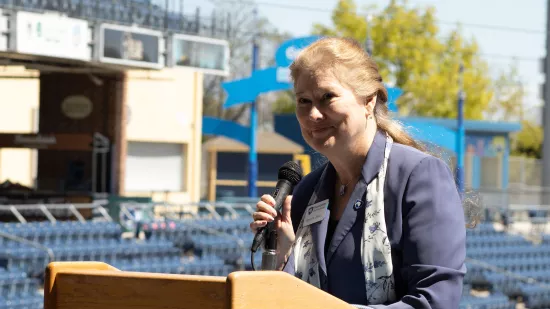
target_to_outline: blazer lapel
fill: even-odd
[[[328,222],[330,217],[330,210],[327,209],[324,217],[324,219],[311,225],[312,238],[315,245],[315,249],[320,267],[321,273],[321,282],[323,286],[324,277],[326,279],[327,270],[325,258],[324,249],[326,238],[326,234],[328,226]],[[335,181],[333,176],[334,172],[332,166],[327,164],[318,182],[310,199],[308,206],[331,198],[332,187],[331,182]]]
[[[315,249],[320,267],[321,273],[321,283],[323,286],[323,275],[326,279],[327,271],[324,250],[324,246],[326,239],[326,234],[328,226],[328,222],[330,217],[330,212],[327,208],[324,219],[320,221],[311,225],[311,231],[313,240],[315,245]]]

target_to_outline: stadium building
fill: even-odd
[[[240,169],[234,170],[235,162],[245,163],[247,146],[220,137],[202,145],[202,74],[227,74],[228,43],[203,36],[206,28],[213,37],[220,26],[212,19],[203,20],[198,13],[191,18],[146,1],[42,1],[0,0],[0,308],[112,308],[129,307],[152,308],[250,306],[242,296],[243,286],[251,287],[249,295],[256,295],[259,285],[242,276],[249,284],[228,284],[225,291],[225,279],[194,277],[195,283],[210,284],[217,292],[182,283],[182,277],[169,277],[150,273],[163,273],[226,276],[233,271],[251,269],[252,261],[260,265],[260,253],[251,259],[249,245],[253,242],[249,227],[253,205],[233,197],[243,196],[246,180]],[[509,206],[508,199],[495,201],[494,212],[487,212],[479,225],[467,232],[467,270],[460,308],[550,308],[550,235],[547,224],[548,208],[526,205]],[[258,145],[259,161],[270,167],[259,170],[259,192],[268,192],[274,185],[270,168],[292,158],[310,163],[299,138],[288,131],[292,124],[281,117],[278,124],[288,130],[275,130],[293,142],[270,133],[264,136],[277,142]],[[485,181],[473,166],[467,176],[473,186],[495,183],[502,189],[507,186],[507,147],[502,147],[502,135],[469,148],[482,160],[495,160],[494,169],[499,173]],[[145,197],[143,201],[160,200],[178,203],[191,203],[175,210],[160,203],[119,203],[120,214],[101,198],[112,197]],[[48,264],[53,261],[93,261],[104,262],[79,264],[65,277],[56,271],[75,264]],[[211,201],[225,195],[228,201],[200,202],[201,169],[207,171],[203,190]],[[295,283],[283,286],[298,292]]]
[[[125,16],[125,8],[112,5],[112,10],[123,15],[110,16],[106,7],[99,11],[86,11],[94,5],[81,3],[76,8],[69,5],[46,13],[37,11],[34,3],[27,6],[7,5],[0,9],[0,96],[0,181],[4,203],[89,202],[100,196],[133,196],[180,203],[195,202],[200,199],[201,126],[203,74],[226,75],[229,53],[226,41],[182,33],[196,33],[202,24],[198,15],[191,19],[179,14],[168,13],[156,6],[132,7],[133,16]]]

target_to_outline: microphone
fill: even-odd
[[[279,213],[281,212],[284,202],[288,195],[291,195],[295,186],[300,182],[303,176],[303,173],[300,165],[293,161],[289,161],[281,166],[278,172],[278,180],[272,195],[275,200],[275,210]],[[252,253],[255,253],[262,243],[266,240],[266,246],[262,262],[262,270],[274,269],[276,260],[276,248],[277,238],[275,226],[275,221],[273,221],[268,223],[265,227],[258,229],[253,241],[251,248]],[[264,265],[264,261],[266,257],[266,253],[272,257],[268,259],[270,265]]]

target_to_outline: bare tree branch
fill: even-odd
[[[211,1],[215,6],[215,10],[218,14],[229,18],[229,30],[225,39],[228,41],[231,53],[230,64],[230,75],[226,80],[232,80],[246,77],[250,75],[251,71],[252,47],[252,41],[255,34],[257,33],[260,47],[260,65],[268,66],[273,64],[273,56],[275,49],[283,39],[290,36],[280,34],[274,26],[270,24],[268,20],[260,17],[255,22],[253,11],[257,6],[249,2],[251,1],[227,2],[220,0],[215,0]],[[222,107],[225,96],[221,87],[222,79],[218,77],[210,76],[205,76],[203,97],[203,113],[207,115],[244,123],[248,123],[247,111],[249,106],[245,104],[229,109],[225,109]]]

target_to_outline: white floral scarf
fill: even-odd
[[[366,297],[369,305],[392,303],[396,300],[390,242],[387,236],[384,212],[384,186],[389,155],[393,142],[391,137],[387,136],[383,163],[380,170],[375,179],[367,185],[364,225],[362,239],[361,253],[365,277],[366,291]],[[304,215],[297,230],[295,242],[293,246],[295,271],[295,276],[315,286],[320,288],[319,264],[311,231],[311,225],[304,226]],[[314,193],[308,204],[311,205],[317,200]]]

